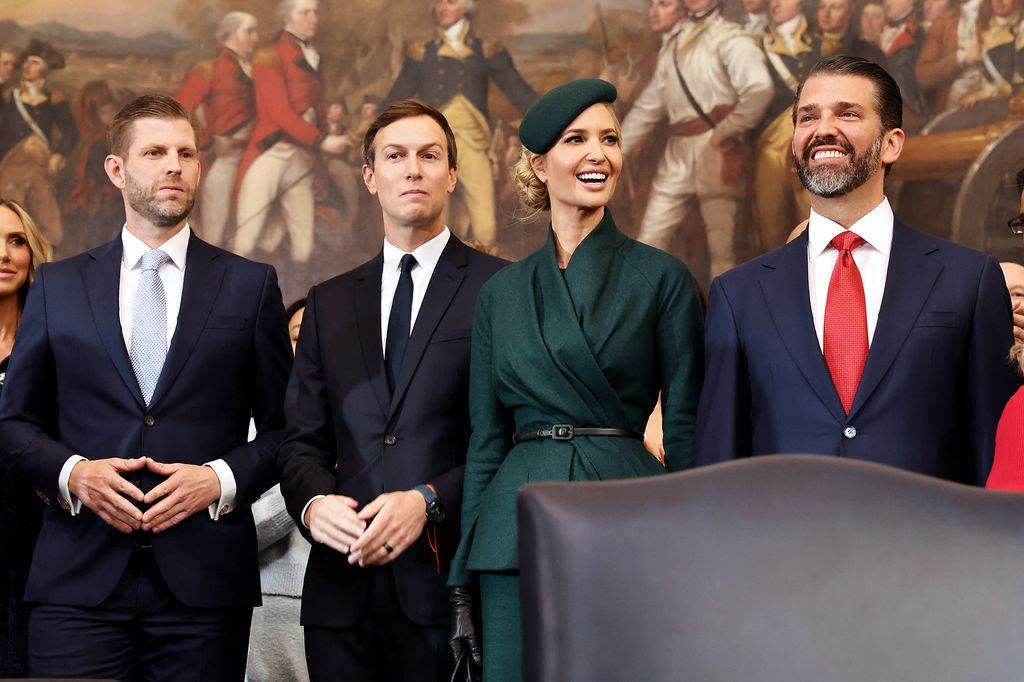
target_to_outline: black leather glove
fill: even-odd
[[[482,662],[482,654],[473,617],[473,599],[472,590],[468,587],[452,587],[449,592],[449,600],[452,611],[452,615],[449,644],[457,666],[468,665],[474,678],[478,680]]]

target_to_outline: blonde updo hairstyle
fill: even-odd
[[[543,155],[534,153],[522,146],[519,159],[512,168],[512,179],[516,193],[522,203],[529,211],[528,218],[551,208],[551,202],[546,183],[541,181],[533,167],[533,159]],[[621,124],[611,103],[603,102],[613,119],[616,132],[621,138]]]

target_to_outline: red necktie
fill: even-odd
[[[824,358],[844,409],[849,414],[868,354],[868,341],[865,297],[862,279],[851,252],[865,241],[855,233],[845,230],[830,242],[840,252],[830,279],[825,310],[823,340]]]

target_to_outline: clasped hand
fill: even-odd
[[[316,500],[307,508],[305,522],[315,540],[347,555],[349,563],[361,566],[384,565],[401,555],[421,534],[426,523],[426,503],[423,495],[415,491],[401,491],[382,494],[358,511],[358,501],[345,496],[331,495]]]
[[[107,523],[124,534],[140,529],[159,534],[220,499],[220,480],[212,468],[198,465],[158,462],[148,457],[130,459],[116,458],[79,461],[72,469],[68,484],[70,492]],[[124,478],[124,474],[144,469],[167,478],[145,494],[137,487]],[[143,513],[131,501],[154,505]]]

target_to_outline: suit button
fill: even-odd
[[[857,430],[854,426],[850,425],[843,428],[843,436],[848,439],[854,439],[857,435]]]
[[[392,434],[387,434],[384,439],[385,444],[389,446],[396,444],[397,440],[396,436]]]
[[[150,427],[154,425],[156,421],[154,417],[151,415],[146,415],[144,418],[144,422],[145,426]]]

